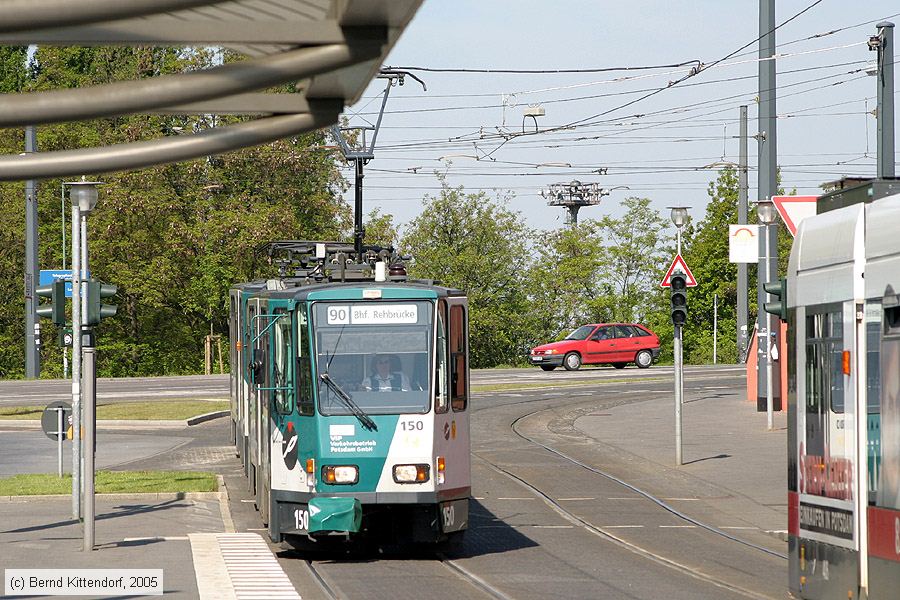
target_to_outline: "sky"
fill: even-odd
[[[437,195],[441,187],[434,171],[445,173],[449,184],[496,197],[510,190],[514,195],[508,207],[521,213],[530,228],[550,230],[564,226],[564,208],[548,206],[540,191],[551,184],[578,180],[611,190],[599,206],[582,208],[579,219],[622,216],[621,200],[629,196],[647,197],[667,217],[667,205],[689,205],[694,220],[703,218],[709,182],[716,180],[715,163],[738,162],[739,106],[748,105],[748,135],[757,134],[758,43],[671,88],[667,83],[684,77],[691,65],[638,70],[633,67],[672,65],[696,61],[709,65],[759,37],[758,2],[730,0],[539,1],[535,0],[426,0],[384,62],[395,68],[559,70],[631,67],[628,71],[522,74],[435,72],[409,69],[426,83],[427,91],[412,79],[391,89],[373,159],[365,166],[364,213],[376,207],[403,226],[420,214],[424,194]],[[865,45],[882,19],[900,23],[900,5],[894,0],[823,0],[777,30],[777,153],[785,189],[816,196],[822,183],[848,175],[875,175],[875,79],[863,71],[876,57]],[[386,82],[375,79],[358,103],[344,111],[353,126],[375,122]],[[813,4],[815,0],[776,0],[776,26]],[[748,143],[750,200],[756,200],[757,143],[751,138]],[[542,106],[546,114],[535,122],[523,112],[532,106]],[[661,88],[659,93],[629,105],[621,106]],[[353,183],[352,167],[344,175]],[[574,124],[551,132],[539,131]]]

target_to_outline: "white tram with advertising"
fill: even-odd
[[[790,257],[786,289],[789,328],[788,385],[788,487],[789,573],[791,593],[803,599],[900,599],[900,180],[875,180],[820,196],[816,215],[801,222]]]

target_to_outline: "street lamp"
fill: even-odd
[[[690,218],[688,211],[690,207],[684,206],[670,206],[670,217],[673,224],[675,225],[677,234],[677,254],[681,255],[681,231],[685,225],[689,222]]]
[[[772,326],[772,315],[765,313],[765,331],[760,332],[758,337],[759,345],[758,352],[764,355],[766,362],[766,397],[767,427],[770,431],[774,429],[773,400],[773,372],[770,348],[770,334]],[[768,200],[758,201],[756,208],[758,219],[763,226],[765,234],[764,246],[765,250],[765,282],[769,282],[771,278],[771,269],[769,251],[769,226],[774,223],[777,215],[774,203]]]
[[[101,182],[83,180],[67,182],[72,210],[72,312],[73,346],[72,369],[73,439],[72,500],[73,518],[79,519],[82,515],[81,493],[84,486],[86,497],[91,496],[85,507],[85,522],[91,521],[85,530],[85,551],[93,548],[93,423],[94,409],[92,401],[82,420],[82,325],[87,311],[86,287],[81,287],[88,268],[87,238],[86,221],[87,215],[95,208],[98,200],[98,186]],[[84,448],[85,466],[82,471],[82,423],[83,419],[88,424],[89,442]],[[86,384],[93,393],[93,373],[86,374]],[[91,474],[89,482],[83,476],[88,470]],[[90,365],[94,364],[92,353],[89,359]]]

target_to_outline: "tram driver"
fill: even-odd
[[[374,362],[375,368],[375,372],[364,380],[362,384],[363,389],[367,391],[408,391],[411,389],[409,379],[406,374],[402,372],[399,359],[393,355],[383,354],[376,356]]]

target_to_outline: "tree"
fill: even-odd
[[[442,187],[437,197],[425,196],[422,213],[411,222],[400,245],[414,257],[409,270],[411,276],[439,280],[441,284],[462,289],[468,293],[470,312],[470,354],[473,367],[488,367],[521,360],[527,345],[527,331],[521,326],[520,319],[526,308],[524,289],[525,270],[522,266],[527,257],[525,241],[530,235],[520,216],[507,208],[508,196],[491,199],[483,192],[467,195],[462,187],[451,188],[444,175],[436,174]]]
[[[667,224],[657,211],[650,208],[650,198],[628,197],[622,203],[627,210],[619,220],[607,215],[600,222],[605,242],[605,263],[604,276],[607,301],[603,320],[625,322],[640,322],[646,320],[649,313],[646,298],[657,288],[659,271],[663,261],[662,234]]]
[[[598,306],[601,302],[603,269],[605,257],[600,225],[597,221],[587,220],[543,235],[537,251],[538,256],[531,268],[528,287],[530,302],[527,323],[531,324],[530,346],[546,342],[594,318]]]
[[[203,368],[203,337],[211,332],[227,335],[228,289],[232,283],[263,275],[258,247],[271,240],[287,238],[332,239],[347,235],[351,215],[340,194],[345,184],[332,153],[315,150],[325,144],[325,133],[315,132],[228,154],[130,172],[86,176],[104,181],[100,202],[89,218],[90,266],[92,276],[117,285],[119,314],[100,325],[98,372],[104,376],[194,373]],[[40,46],[23,86],[31,90],[84,86],[208,67],[220,63],[224,56],[214,49],[156,48],[65,48]],[[116,144],[193,132],[235,121],[241,117],[136,115],[38,127],[38,147],[43,151]],[[39,190],[40,264],[42,268],[61,268],[60,179],[43,181]],[[0,283],[0,332],[21,332],[21,277],[4,277]],[[53,328],[46,326],[42,354],[42,374],[59,377],[61,371]],[[17,347],[16,352],[0,352],[0,374],[21,373],[23,340],[15,339],[2,347]],[[21,201],[0,206],[0,215],[9,226],[1,235],[21,235]],[[22,131],[0,132],[0,143],[7,155],[22,152]],[[23,241],[3,239],[14,260],[21,260]],[[3,185],[4,192],[12,185],[9,197],[21,198],[21,183]],[[20,73],[3,65],[8,54],[0,53],[0,73]],[[13,307],[18,316],[7,317],[3,307]],[[4,250],[0,250],[0,265],[5,266]],[[3,273],[22,273],[18,266]]]

